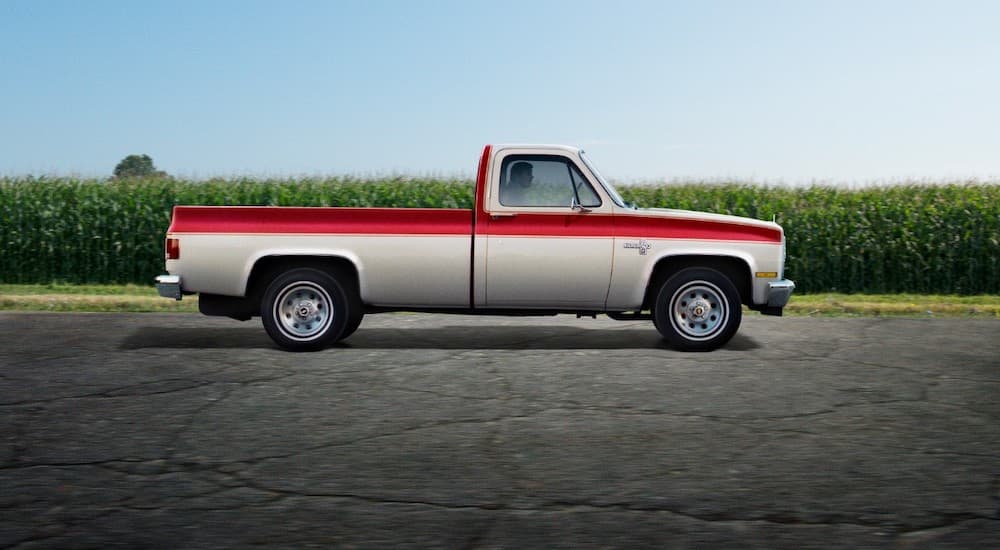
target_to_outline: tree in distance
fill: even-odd
[[[133,154],[127,156],[117,164],[114,170],[114,179],[122,179],[152,177],[167,177],[166,172],[158,170],[154,167],[153,159],[148,155],[144,154],[140,155]]]

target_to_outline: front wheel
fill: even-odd
[[[348,296],[342,284],[327,272],[312,268],[297,268],[281,274],[270,283],[263,296],[261,310],[263,325],[273,341],[281,347],[293,351],[311,351],[320,349],[338,340],[344,332],[351,317]]]
[[[742,312],[739,292],[731,280],[721,272],[708,268],[686,268],[675,274],[663,284],[656,300],[653,314],[656,327],[666,341],[675,348],[685,351],[711,351],[727,343],[737,331],[741,322]]]
[[[360,301],[358,301],[357,311],[349,320],[343,332],[338,339],[338,341],[345,339],[352,335],[359,327],[364,317],[364,313],[360,305]]]

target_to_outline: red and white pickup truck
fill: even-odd
[[[282,349],[316,350],[352,335],[365,314],[393,311],[419,311],[498,315],[605,314],[619,320],[651,319],[668,344],[682,350],[712,350],[726,343],[736,333],[742,318],[741,304],[768,315],[780,315],[795,286],[783,277],[785,242],[782,228],[775,223],[725,215],[630,207],[595,169],[580,149],[565,146],[487,145],[480,158],[473,209],[419,209],[310,207],[176,206],[166,237],[166,271],[155,281],[160,295],[177,299],[198,292],[200,312],[246,320],[259,315],[268,334]]]

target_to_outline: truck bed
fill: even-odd
[[[263,257],[286,255],[347,258],[354,264],[359,273],[361,298],[367,304],[391,307],[470,307],[473,210],[463,209],[289,207],[175,206],[168,236],[180,239],[180,259],[167,261],[168,271],[184,274],[184,291],[243,297],[246,291],[245,284],[255,263]]]

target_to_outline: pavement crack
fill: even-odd
[[[56,533],[34,534],[26,538],[17,541],[4,547],[4,550],[17,550],[22,548],[35,547],[40,543],[44,543],[47,541],[52,541],[61,537],[65,533],[65,529],[62,529]]]
[[[312,452],[341,447],[346,447],[370,441],[399,436],[430,429],[458,425],[483,424],[490,424],[500,422],[509,418],[523,418],[520,416],[500,416],[487,418],[475,418],[429,422],[390,432],[370,435],[356,438],[349,440],[325,443],[302,448],[294,452],[259,456],[231,461],[223,464],[240,464],[255,465],[266,461],[286,459]],[[194,465],[199,463],[190,463]]]
[[[45,399],[37,399],[13,402],[0,403],[1,407],[13,407],[45,404],[67,400],[90,399],[101,399],[135,397],[139,397],[155,395],[162,395],[187,391],[201,388],[215,384],[215,382],[190,380],[181,378],[158,380],[98,391],[86,394],[62,396]],[[131,391],[138,388],[154,388],[176,382],[190,382],[182,387],[144,391]]]
[[[104,468],[111,464],[129,462],[124,460],[116,459],[111,460],[72,462],[39,462],[12,464],[0,466],[0,471],[11,471],[44,468],[65,469],[79,467],[97,467]],[[134,461],[138,463],[144,461]]]
[[[242,380],[233,382],[245,386],[249,386],[258,384],[276,382],[302,375],[299,373],[291,373],[279,376],[267,377],[254,378],[247,380]]]
[[[985,384],[1000,384],[1000,379],[982,378],[963,376],[957,376],[950,374],[943,374],[936,377],[939,381],[961,381]]]
[[[698,419],[741,426],[749,422],[769,420],[779,420],[811,417],[833,413],[833,409],[826,409],[789,415],[769,416],[731,416],[707,414],[691,412],[680,412],[658,409],[608,405],[590,405],[575,401],[562,401],[555,405],[532,411],[527,417],[554,411],[569,411],[573,412],[582,411],[615,414],[626,416],[663,416],[677,418]],[[543,402],[532,399],[529,403],[542,404]]]
[[[948,532],[963,524],[975,521],[979,521],[1000,522],[1000,518],[986,516],[970,513],[943,513],[938,521],[922,525],[911,527],[904,527],[899,529],[896,534],[896,539],[900,542],[906,542],[906,539],[917,539],[924,538],[925,536]]]
[[[890,528],[902,533],[952,526],[975,520],[1000,521],[996,518],[973,513],[937,513],[936,517],[918,525],[906,526],[898,521],[869,518],[855,515],[847,511],[829,512],[813,518],[800,517],[793,512],[747,513],[715,512],[711,513],[687,511],[673,505],[624,502],[597,503],[588,501],[556,500],[529,507],[510,509],[537,511],[565,511],[578,509],[611,510],[630,512],[665,513],[707,523],[760,523],[791,526],[821,526],[844,525],[862,527]]]
[[[412,499],[390,498],[351,493],[325,492],[284,489],[278,489],[257,484],[251,481],[246,481],[246,487],[285,498],[292,497],[349,500],[371,504],[386,505],[403,505],[422,506],[441,509],[454,510],[485,510],[494,511],[512,509],[506,505],[486,503],[478,504],[458,504],[439,502],[431,500]]]
[[[438,397],[480,401],[495,401],[503,399],[499,397],[487,397],[452,394],[430,390],[412,388],[390,385],[384,385],[380,387],[388,389],[404,392],[426,394],[433,395]],[[372,395],[368,392],[362,390],[361,394],[366,395]]]
[[[224,389],[219,397],[210,398],[208,402],[200,406],[190,413],[188,418],[175,432],[167,446],[167,460],[173,460],[176,456],[177,450],[180,446],[180,442],[186,433],[193,427],[195,422],[199,416],[210,408],[225,400],[233,394],[239,388],[243,386],[238,383],[231,383],[231,387]]]

